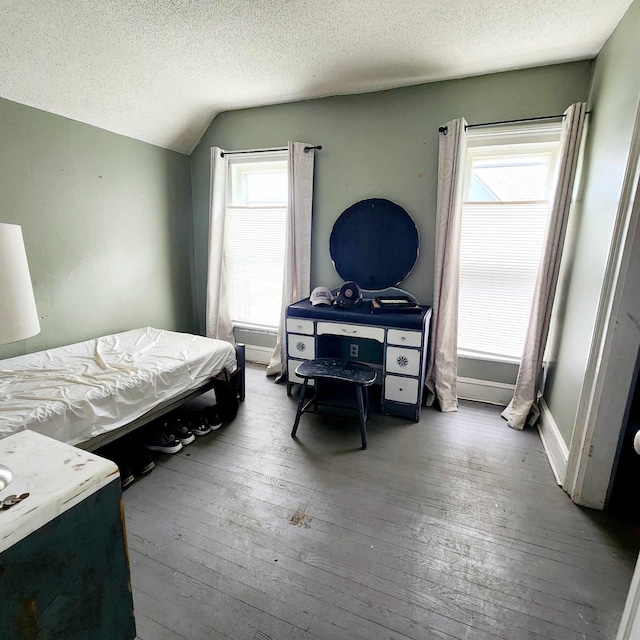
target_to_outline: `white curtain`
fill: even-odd
[[[426,380],[427,392],[427,404],[431,405],[436,397],[442,411],[457,411],[457,337],[461,219],[462,207],[464,167],[466,152],[466,120],[458,117],[440,128],[437,196],[433,312],[430,339],[429,363]]]
[[[534,292],[531,313],[513,399],[502,414],[509,426],[515,429],[523,429],[526,423],[534,424],[539,414],[537,403],[539,396],[539,381],[550,322],[570,208],[586,111],[586,103],[577,103],[570,106],[565,113],[559,152],[559,169],[556,190],[551,208],[546,238]]]
[[[217,147],[211,147],[211,158],[208,265],[207,280],[206,315],[206,336],[226,341],[235,344],[230,314],[224,260],[224,238],[226,207],[227,183],[227,158],[222,156],[222,150]]]
[[[285,312],[288,305],[310,295],[311,234],[314,160],[314,150],[304,148],[312,146],[306,143],[288,142],[288,187],[289,195],[288,200],[285,253],[285,264],[283,284],[282,309],[276,345],[267,369],[267,376],[283,374],[286,361],[285,326]]]

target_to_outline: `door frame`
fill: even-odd
[[[616,638],[616,640],[637,640],[640,636],[640,557],[636,565],[626,600],[621,620]]]
[[[627,315],[627,308],[633,306],[631,283],[640,279],[640,241],[638,237],[640,214],[640,95],[627,163],[594,331],[570,446],[566,474],[563,487],[575,503],[602,510],[606,505],[617,461],[619,441],[624,424],[633,381],[638,352],[632,353],[630,336],[624,327],[637,322],[636,318]]]

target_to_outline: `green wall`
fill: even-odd
[[[367,197],[386,197],[405,207],[417,224],[421,240],[421,252],[415,268],[402,285],[428,305],[432,300],[438,125],[462,115],[471,123],[562,113],[570,103],[587,99],[592,62],[580,62],[429,84],[374,93],[336,97],[221,113],[216,117],[192,155],[195,252],[195,289],[199,326],[203,329],[204,315],[207,249],[210,146],[219,146],[228,149],[244,149],[282,146],[292,140],[324,145],[316,157],[312,257],[312,287],[320,284],[332,287],[342,283],[330,260],[328,248],[331,228],[340,213],[352,203]],[[495,372],[481,371],[487,380],[514,381],[518,366],[501,365]],[[460,376],[471,375],[461,362]],[[474,378],[478,367],[473,363]]]
[[[0,99],[0,221],[22,225],[42,331],[37,337],[0,348],[0,359],[145,325],[184,330],[194,330],[190,274],[192,223],[189,157],[12,102]]]
[[[553,338],[545,394],[548,405],[567,444],[571,440],[595,325],[596,316],[621,192],[640,92],[640,47],[637,42],[640,23],[640,0],[636,0],[597,57],[589,103],[591,111],[578,204],[569,229],[562,269],[562,278],[556,304],[555,334]]]

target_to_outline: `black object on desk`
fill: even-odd
[[[422,308],[407,296],[376,296],[370,303],[372,313],[420,313]]]

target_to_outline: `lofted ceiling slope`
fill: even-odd
[[[216,114],[225,110],[334,95],[366,92],[433,81],[595,57],[632,0],[323,0],[99,0],[0,0],[0,96],[159,146],[189,154]]]

